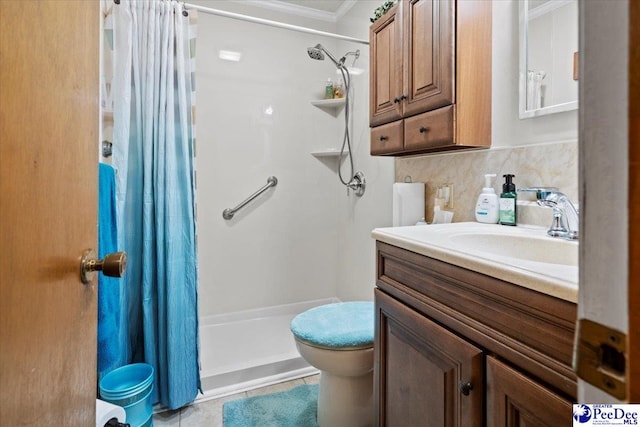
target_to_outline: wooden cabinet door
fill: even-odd
[[[455,67],[454,65],[455,0],[403,0],[402,9],[404,29],[403,42],[403,94],[406,98],[403,102],[403,113],[405,117],[453,104],[454,96]]]
[[[86,285],[80,281],[80,258],[85,248],[97,248],[98,133],[99,123],[99,1],[22,1],[0,1],[0,254],[0,412],[0,426],[95,426],[97,289],[95,281]]]
[[[376,410],[376,425],[382,427],[397,427],[483,426],[483,356],[482,351],[376,288],[375,292],[376,312],[376,331],[374,397],[379,406]],[[465,395],[460,389],[460,382],[472,384],[473,388]]]
[[[572,404],[568,401],[519,372],[492,357],[487,357],[487,427],[544,427],[567,426],[572,425]]]
[[[370,125],[375,126],[393,121],[402,117],[402,103],[400,99],[402,90],[402,19],[398,8],[402,5],[397,5],[370,27]]]

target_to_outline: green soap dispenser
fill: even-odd
[[[516,225],[517,203],[516,185],[511,180],[516,176],[512,174],[506,174],[502,176],[506,179],[503,185],[503,191],[500,195],[499,206],[499,224],[514,226]]]

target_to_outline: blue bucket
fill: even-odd
[[[110,372],[100,381],[99,387],[101,399],[124,408],[127,416],[127,422],[133,427],[152,426],[152,408],[151,395],[153,388],[154,371],[152,366],[147,364],[140,363],[123,366]]]

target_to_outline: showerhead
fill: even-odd
[[[310,58],[317,60],[325,60],[325,53],[329,57],[334,64],[339,68],[343,67],[343,61],[339,61],[329,52],[320,44],[315,45],[317,46],[307,48],[307,52]]]
[[[318,45],[314,47],[309,47],[307,48],[307,52],[310,58],[316,60],[324,60],[324,54],[321,49],[323,47],[320,45]]]

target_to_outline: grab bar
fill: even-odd
[[[222,215],[225,220],[231,220],[237,211],[238,211],[250,202],[256,198],[268,189],[268,188],[277,186],[278,181],[275,176],[270,176],[267,180],[267,184],[261,188],[238,205],[234,208],[228,208],[223,211]]]

